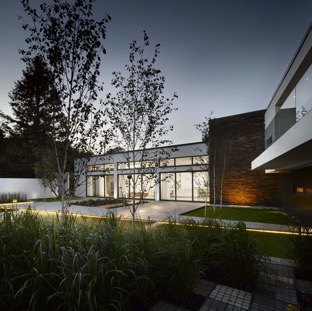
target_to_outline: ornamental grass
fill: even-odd
[[[45,218],[28,209],[25,213],[4,213],[0,223],[0,310],[146,310],[159,299],[168,299],[180,305],[186,305],[191,298],[193,288],[199,279],[212,275],[217,276],[222,281],[241,288],[251,289],[264,256],[256,252],[256,242],[251,238],[243,226],[225,229],[216,221],[199,225],[189,220],[180,225],[172,218],[168,224],[149,227],[145,225],[136,225],[134,230],[112,214],[103,220],[83,220],[72,215],[66,215],[65,220],[57,217]]]

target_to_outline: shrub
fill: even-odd
[[[298,225],[293,227],[293,235],[292,240],[290,244],[290,254],[295,264],[295,273],[296,277],[305,280],[312,281],[312,262],[311,258],[312,250],[312,228],[305,226]]]

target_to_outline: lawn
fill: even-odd
[[[213,206],[209,206],[207,209],[207,217],[212,218],[228,220],[232,220],[253,222],[266,223],[284,225],[288,225],[292,221],[290,217],[286,214],[278,210],[264,209],[240,208],[225,207],[221,208],[216,206],[215,211]],[[185,216],[189,216],[204,217],[205,212],[205,208],[203,207],[184,214]]]
[[[281,258],[290,259],[289,245],[294,237],[292,235],[284,234],[267,233],[261,232],[249,232],[251,236],[253,236],[260,242],[261,248],[265,255],[267,256]]]

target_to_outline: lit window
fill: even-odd
[[[312,195],[312,187],[306,187],[302,186],[298,187],[296,186],[294,187],[295,191],[296,192],[294,193],[299,195],[311,197]]]
[[[176,166],[191,165],[192,165],[192,157],[185,157],[181,158],[176,158]]]
[[[118,165],[118,169],[125,169],[142,168],[148,168],[155,167],[155,161],[151,161],[145,160],[147,161],[125,162],[119,162]]]
[[[196,156],[194,157],[193,158],[193,164],[195,165],[199,165],[208,164],[208,156]]]
[[[160,162],[160,166],[163,167],[170,166],[174,166],[174,158],[171,158],[167,159],[161,159]]]

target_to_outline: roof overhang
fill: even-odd
[[[312,166],[312,109],[305,116],[292,127],[282,136],[270,146],[251,163],[252,170],[259,169],[271,170],[278,171],[289,170]]]

